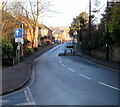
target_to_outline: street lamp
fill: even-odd
[[[91,40],[90,42],[91,36],[91,18],[92,20],[91,12],[98,12],[98,10],[92,11],[91,10],[91,0],[89,0],[89,55],[91,55]],[[96,6],[101,2],[96,1],[98,2],[96,5]]]
[[[107,12],[107,29],[106,27],[107,32],[107,36],[106,39],[107,37],[106,42],[106,60],[109,60],[109,37],[108,24],[108,9]],[[108,8],[108,0],[107,1],[107,10]]]
[[[89,45],[92,43],[90,43],[91,33],[91,0],[89,0]],[[89,46],[89,55],[91,55],[91,47]]]
[[[77,40],[77,31],[75,31],[74,34],[76,40]],[[75,53],[76,51],[76,41],[75,42]]]

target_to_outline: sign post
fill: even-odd
[[[18,42],[17,51],[18,49],[18,63],[20,63],[20,42]]]
[[[15,41],[16,42],[18,43],[17,49],[18,51],[17,58],[18,56],[18,63],[20,63],[20,48],[21,50],[20,43],[24,42],[23,41],[23,30],[21,29],[15,29],[14,33]]]

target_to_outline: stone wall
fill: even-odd
[[[110,51],[109,57],[110,59],[110,61],[116,62],[120,62],[120,49],[115,49],[117,50]]]
[[[120,62],[120,49],[110,49],[109,52],[109,60],[113,62]],[[91,53],[91,55],[102,59],[106,59],[106,50],[101,50],[103,51],[99,50],[92,50]]]

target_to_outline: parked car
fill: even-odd
[[[67,42],[66,48],[74,48],[74,45],[72,41],[68,41],[70,42]]]
[[[74,55],[75,51],[75,42],[73,41],[68,41],[66,44],[65,54],[66,53],[73,53]]]

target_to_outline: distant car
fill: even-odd
[[[74,48],[74,45],[72,41],[68,41],[70,42],[67,42],[66,48]]]

